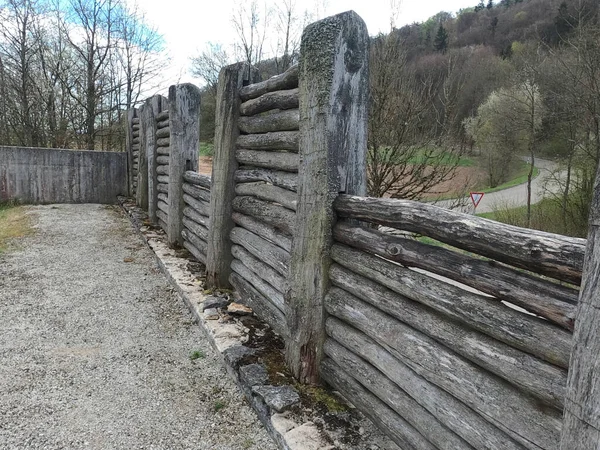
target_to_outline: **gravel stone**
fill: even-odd
[[[245,366],[240,367],[239,371],[241,380],[245,385],[252,386],[265,385],[268,381],[268,374],[266,368],[263,364],[250,364]]]
[[[289,409],[300,401],[298,392],[292,386],[256,386],[252,388],[253,392],[261,396],[268,406],[278,412],[282,412]]]
[[[0,449],[231,449],[254,448],[270,450],[276,447],[221,364],[219,358],[193,320],[184,304],[158,269],[150,251],[133,231],[129,222],[115,206],[89,205],[48,205],[27,208],[36,223],[37,233],[18,242],[16,250],[0,255]],[[197,352],[203,357],[190,359],[191,352]]]

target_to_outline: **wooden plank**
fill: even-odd
[[[267,182],[279,187],[295,192],[297,191],[298,181],[298,175],[292,173],[267,169],[242,168],[235,171],[235,182],[240,183],[255,182],[260,181]]]
[[[349,374],[373,395],[386,404],[417,431],[427,439],[436,449],[445,450],[470,449],[474,448],[442,424],[428,411],[376,368],[351,352],[333,339],[327,339],[324,346],[324,353],[339,366],[344,373]]]
[[[159,208],[157,211],[157,217],[159,224],[163,230],[166,228],[167,220],[168,222],[168,217],[167,213],[166,213]]]
[[[213,160],[210,210],[211,224],[207,259],[206,278],[208,288],[228,288],[232,262],[230,234],[234,226],[231,216],[233,211],[232,202],[235,195],[235,174],[238,167],[235,152],[236,148],[235,144],[239,134],[238,122],[240,101],[239,92],[242,87],[249,82],[251,83],[258,79],[258,71],[245,63],[239,63],[225,67],[220,71],[216,102],[215,123],[215,154]]]
[[[262,292],[266,297],[272,300],[276,299],[275,305],[285,314],[284,307],[283,296],[287,289],[287,282],[285,278],[268,265],[261,261],[241,246],[237,245],[232,245],[232,255],[238,260],[246,267],[271,286],[271,288],[277,291],[277,295],[273,294],[268,295],[256,286],[258,290]]]
[[[191,207],[187,206],[184,209],[184,216],[205,227],[208,229],[210,228],[210,221],[208,216],[203,215]]]
[[[230,283],[235,289],[236,293],[239,298],[239,302],[248,306],[253,310],[256,315],[267,322],[276,333],[285,338],[288,336],[285,316],[270,302],[266,299],[249,283],[236,273],[232,272],[230,276]]]
[[[381,286],[377,283],[335,265],[331,269],[332,283],[348,292],[352,292],[355,296],[437,341],[469,360],[513,384],[530,394],[557,408],[562,409],[566,382],[566,371],[559,368],[476,331],[448,319]],[[343,295],[336,290],[331,296]]]
[[[286,152],[279,152],[255,150],[243,149],[238,149],[236,152],[236,156],[238,163],[243,165],[259,167],[290,172],[298,172],[299,162],[299,158],[298,154]]]
[[[195,185],[203,187],[209,190],[211,189],[211,177],[204,175],[198,173],[193,171],[186,171],[183,176],[184,180],[189,183]]]
[[[137,172],[136,203],[139,207],[146,211],[148,210],[148,165],[147,144],[146,146],[148,132],[147,131],[148,126],[147,121],[148,116],[152,113],[149,111],[152,107],[149,98],[139,109],[142,141],[140,147],[137,164],[138,165]]]
[[[556,449],[561,426],[561,412],[548,406],[533,398],[455,353],[426,335],[393,318],[345,291],[338,295],[333,288],[326,300],[327,311],[331,314],[356,328],[369,336],[422,377],[449,393],[482,415],[489,421],[510,435],[512,439],[530,449]]]
[[[242,103],[240,107],[240,112],[242,116],[251,116],[271,110],[281,111],[282,110],[292,110],[299,107],[299,91],[298,87],[293,89],[285,90],[281,90],[264,94],[259,97]],[[241,130],[247,132],[260,132],[258,131],[249,131]],[[271,132],[275,130],[267,130]]]
[[[297,194],[288,190],[262,182],[256,182],[254,183],[241,183],[236,185],[235,191],[238,196],[253,196],[263,200],[277,203],[295,212],[297,207]]]
[[[208,217],[210,212],[210,207],[209,203],[201,200],[197,200],[188,194],[183,194],[183,199],[185,203],[194,209],[199,213],[203,215]]]
[[[203,264],[206,264],[206,255],[204,254],[198,249],[190,242],[184,239],[183,243],[183,247],[187,249],[197,260]]]
[[[160,121],[157,121],[157,128],[160,129],[169,127],[169,123],[170,123],[168,119]]]
[[[342,266],[385,287],[404,297],[415,301],[427,306],[449,318],[497,339],[513,347],[517,348],[563,368],[568,368],[571,343],[571,333],[542,319],[512,309],[491,298],[469,292],[448,283],[402,267],[373,255],[336,243],[332,249],[332,259]]]
[[[202,188],[195,185],[184,183],[182,187],[184,192],[196,199],[210,203],[210,191]]]
[[[407,200],[355,197],[348,195],[340,195],[335,202],[335,208],[340,216],[367,221],[425,235],[454,246],[530,271],[575,284],[580,284],[586,239],[575,238],[534,230],[521,228],[427,204]]]
[[[191,232],[198,237],[207,242],[208,236],[208,228],[200,224],[199,224],[185,216],[184,215],[183,221],[183,225]]]
[[[231,241],[243,247],[249,252],[257,258],[267,264],[278,272],[282,276],[287,277],[290,257],[289,253],[269,242],[257,235],[241,227],[234,227],[231,233]]]
[[[157,165],[168,165],[170,159],[168,155],[160,155],[156,157],[156,161]]]
[[[285,250],[289,253],[291,250],[292,240],[290,236],[259,220],[236,212],[233,212],[232,218],[236,224],[267,240],[279,247]]]
[[[259,134],[255,134],[239,135],[236,141],[237,148],[241,148],[259,150],[287,150],[295,152],[298,152],[299,146],[299,139],[300,135],[299,131],[277,131],[279,132],[274,132]]]
[[[284,303],[283,294],[279,292],[259,275],[237,259],[235,257],[232,261],[232,270],[248,282],[267,300],[283,313],[284,313]]]
[[[158,184],[157,185],[157,191],[160,193],[168,193],[168,184],[160,183]]]
[[[130,197],[135,197],[135,189],[134,182],[137,178],[137,174],[134,173],[133,164],[134,160],[132,139],[133,141],[133,120],[138,111],[134,108],[128,108],[122,116],[123,125],[125,130],[125,146],[128,156],[128,193]]]
[[[293,65],[284,73],[270,78],[270,79],[257,83],[253,83],[240,89],[240,97],[243,102],[253,98],[256,98],[268,92],[279,91],[279,90],[292,89],[298,87],[298,65]]]
[[[157,165],[156,169],[156,173],[160,175],[162,175],[169,176],[170,170],[169,165]]]
[[[425,244],[412,239],[403,238],[345,222],[338,222],[334,229],[334,237],[337,241],[402,264],[407,267],[417,267],[472,287],[480,291],[519,306],[567,329],[572,330],[578,294],[577,290],[529,274],[494,261],[484,260],[437,246]]]
[[[164,213],[165,213],[166,217],[168,217],[168,205],[164,200],[160,200],[160,198],[157,203],[157,208]]]
[[[169,176],[167,175],[160,175],[156,177],[158,178],[157,179],[158,183],[163,184],[164,184],[168,185],[169,181]]]
[[[207,243],[203,240],[187,229],[183,227],[182,232],[182,243],[184,239],[192,244],[198,251],[200,253],[204,255],[206,254],[207,247]]]
[[[168,194],[166,193],[159,193],[158,195],[158,199],[161,200],[167,204],[168,204]]]
[[[269,225],[290,235],[294,234],[296,216],[294,212],[282,206],[250,196],[236,196],[233,201],[233,210],[239,213],[256,218]]]
[[[156,137],[159,138],[166,138],[170,137],[170,128],[166,127],[167,128],[162,128],[157,130],[156,133]]]
[[[488,421],[481,415],[442,389],[426,380],[390,353],[382,346],[365,334],[339,320],[334,317],[328,317],[326,324],[326,329],[329,336],[360,357],[372,364],[433,415],[442,423],[461,437],[475,448],[479,449],[500,450],[523,450],[524,447],[513,440],[505,433]]]
[[[334,361],[328,358],[321,365],[322,374],[324,379],[347,398],[389,436],[404,450],[436,450],[436,447],[431,444],[405,420],[341,369]]]
[[[248,134],[273,132],[278,131],[292,131],[299,130],[299,109],[292,109],[282,110],[278,109],[271,112],[255,116],[246,117],[242,116],[239,120],[239,127],[241,131]],[[240,111],[243,115],[242,109],[244,105],[242,103]],[[298,100],[296,96],[296,104]],[[250,101],[261,100],[259,99]]]
[[[297,216],[290,266],[290,287],[286,299],[291,339],[286,346],[286,360],[293,374],[301,383],[319,383],[319,368],[325,336],[323,303],[329,284],[328,270],[331,263],[329,253],[332,242],[332,229],[336,219],[332,203],[340,192],[366,196],[366,159],[369,83],[368,59],[370,38],[365,24],[356,13],[350,11],[321,20],[306,27],[302,37],[299,72],[300,144],[299,149],[301,161],[299,171]]]
[[[158,121],[162,121],[170,119],[169,118],[169,110],[163,110],[156,116],[156,120]]]
[[[171,140],[169,136],[168,138],[158,138],[157,141],[157,146],[160,147],[168,147],[172,146],[170,144]]]
[[[157,154],[160,155],[164,155],[168,156],[170,153],[170,147],[168,146],[159,146],[161,147],[157,147]]]

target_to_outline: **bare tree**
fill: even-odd
[[[261,8],[257,0],[251,0],[250,2],[244,1],[238,1],[237,5],[232,18],[233,25],[239,40],[235,45],[236,52],[240,53],[241,57],[251,65],[254,65],[263,59],[263,48],[266,38],[268,26],[268,10],[265,3]]]

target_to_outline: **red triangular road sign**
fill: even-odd
[[[470,196],[475,208],[477,207],[484,195],[484,193],[480,192],[472,192],[471,191]]]

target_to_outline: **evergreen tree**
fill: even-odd
[[[480,2],[476,7],[475,5],[474,11],[477,12],[481,11],[481,10],[485,9],[485,5],[484,0],[480,0]]]
[[[562,2],[559,8],[558,13],[554,20],[556,31],[559,37],[563,37],[571,31],[574,27],[574,26],[568,12],[568,8],[566,2]]]
[[[447,30],[440,23],[434,42],[434,46],[436,50],[445,53],[448,47],[448,38],[449,38]]]
[[[494,4],[493,5],[493,0],[488,0],[488,2],[486,7],[489,11],[490,10],[493,8]]]

